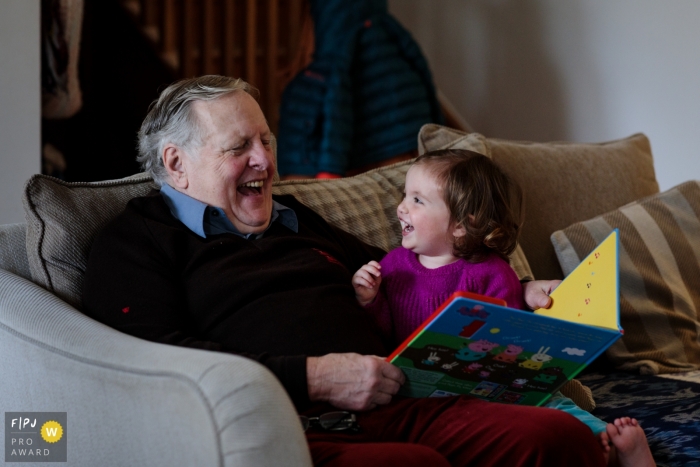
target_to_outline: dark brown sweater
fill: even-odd
[[[87,268],[83,299],[84,309],[89,316],[125,333],[156,342],[240,354],[265,364],[279,379],[297,406],[307,404],[306,357],[338,352],[383,355],[387,353],[369,316],[356,301],[351,279],[356,270],[370,260],[379,260],[385,252],[361,242],[352,235],[331,226],[317,214],[289,195],[274,198],[297,213],[300,231],[296,233],[275,222],[261,239],[247,240],[233,234],[216,235],[205,239],[195,234],[171,215],[160,194],[156,193],[130,201],[125,210],[100,233],[92,248]]]

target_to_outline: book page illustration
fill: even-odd
[[[619,336],[618,332],[545,317],[479,300],[474,294],[458,292],[439,309],[439,315],[433,317],[387,359],[402,369],[407,379],[399,394],[411,397],[436,397],[460,394],[470,394],[487,400],[515,404],[540,405],[559,387],[575,375],[593,358]]]

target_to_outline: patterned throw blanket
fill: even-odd
[[[684,373],[661,375],[638,375],[626,373],[592,374],[581,377],[581,381],[592,390],[596,403],[596,408],[592,413],[605,421],[610,422],[621,416],[628,416],[636,418],[644,429],[651,449],[658,466],[700,467],[700,370]]]

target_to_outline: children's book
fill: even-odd
[[[564,383],[573,378],[620,337],[623,332],[619,324],[619,234],[616,228],[551,294],[552,304],[550,308],[528,312],[507,307],[504,301],[466,292],[456,292],[386,359],[401,368],[407,377],[399,394],[412,397],[437,397],[466,394],[497,402],[538,406],[544,404]]]

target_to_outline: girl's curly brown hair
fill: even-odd
[[[435,175],[450,213],[450,221],[452,225],[462,225],[466,231],[466,235],[454,239],[454,255],[475,263],[485,260],[489,254],[494,253],[507,261],[516,247],[522,224],[523,200],[522,190],[518,184],[504,173],[500,169],[490,158],[469,150],[448,149],[428,152],[418,157],[414,164],[426,168]]]

